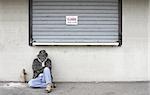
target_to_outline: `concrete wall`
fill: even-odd
[[[148,21],[148,0],[123,0],[123,43],[122,47],[112,47],[90,46],[58,46],[36,47],[32,47],[28,46],[28,0],[0,0],[0,81],[20,81],[20,72],[24,67],[27,71],[28,75],[28,79],[30,79],[32,75],[32,71],[31,67],[33,59],[35,58],[39,50],[46,49],[49,55],[53,62],[53,72],[55,81],[144,81],[148,80],[148,43],[150,43],[150,39],[148,42],[148,29],[147,25]]]

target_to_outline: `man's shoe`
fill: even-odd
[[[50,84],[48,84],[46,88],[47,93],[50,93],[52,90],[52,85]]]
[[[54,83],[52,83],[52,87],[53,89],[56,88],[56,84]]]

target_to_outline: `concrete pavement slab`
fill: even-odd
[[[125,82],[123,83],[119,82],[115,82],[113,83],[55,83],[57,84],[57,88],[55,89],[50,93],[46,93],[45,90],[46,89],[36,88],[30,88],[26,85],[28,84],[14,83],[0,83],[0,95],[150,95],[149,87],[150,83],[148,82]]]

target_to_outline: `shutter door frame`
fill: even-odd
[[[118,23],[119,27],[118,26],[119,29],[118,34],[119,32],[119,38],[118,36],[119,40],[118,38],[119,44],[118,46],[122,46],[122,0],[117,0],[119,1],[118,4],[118,13],[119,11],[118,15],[119,19],[118,21],[119,25]]]
[[[32,2],[34,1],[30,0],[29,1],[29,46],[40,46],[55,45],[59,45],[57,46],[62,45],[70,45],[68,46],[73,45],[94,45],[98,46],[96,45],[101,46],[121,46],[122,44],[122,0],[118,0],[118,41],[116,42],[108,42],[110,43],[106,42],[94,42],[94,43],[88,42],[84,43],[86,42],[80,42],[82,43],[77,42],[69,43],[70,42],[65,43],[61,42],[57,43],[56,42],[52,43],[38,43],[33,41],[33,23],[32,19],[33,21],[32,15],[33,17],[33,9],[31,8],[33,8],[32,4],[33,6]]]

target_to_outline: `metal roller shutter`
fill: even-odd
[[[31,15],[32,25],[31,23],[32,33],[32,43],[35,45],[55,45],[55,44],[59,45],[61,43],[79,43],[77,44],[84,43],[93,43],[97,44],[106,43],[104,44],[111,43],[117,43],[118,46],[119,38],[119,9],[118,0],[32,0],[31,7],[32,14]],[[72,20],[71,16],[75,16],[77,20],[77,24],[75,25],[70,25],[66,24],[66,21],[68,15]]]

